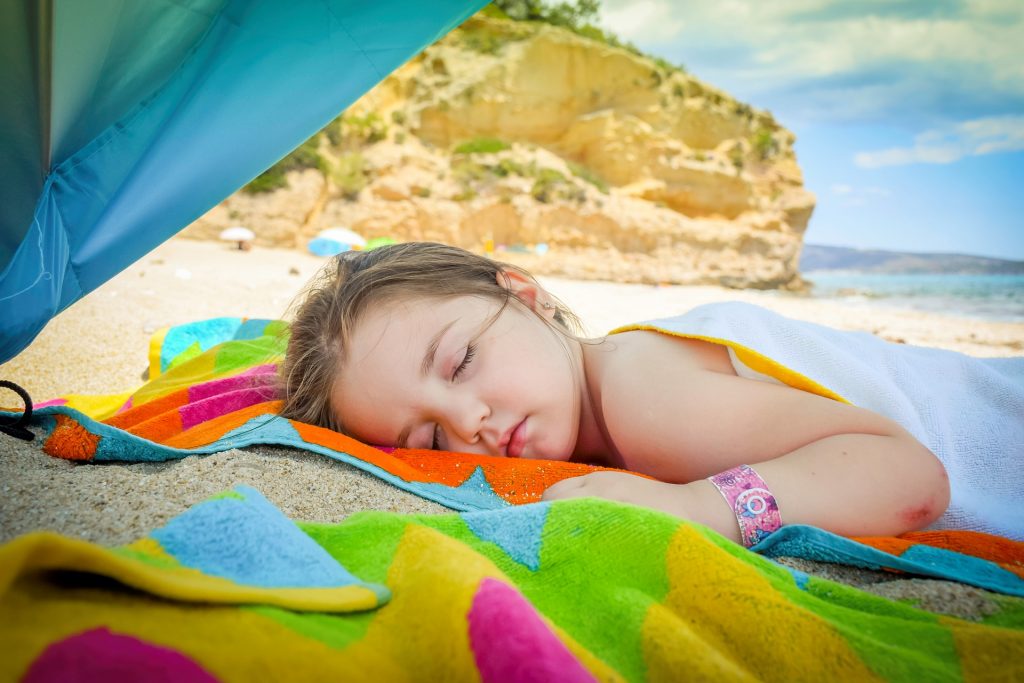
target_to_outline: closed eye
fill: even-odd
[[[476,351],[476,345],[471,343],[467,346],[465,354],[462,361],[453,373],[452,378],[453,382],[457,380],[465,371],[474,358]],[[431,450],[441,450],[440,440],[441,434],[441,429],[440,425],[435,423],[433,431]]]
[[[473,359],[476,351],[476,346],[473,344],[468,344],[465,355],[462,361],[453,374],[452,380],[455,381],[466,369]]]

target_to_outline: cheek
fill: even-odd
[[[526,400],[554,416],[563,411],[571,418],[578,388],[570,353],[557,333],[534,321],[522,321],[515,326],[499,331],[496,338],[500,352],[488,361],[492,361],[500,379],[501,393],[507,397],[520,397],[519,400]]]
[[[579,389],[572,361],[566,349],[555,339],[545,346],[544,363],[539,363],[533,372],[535,383],[534,390],[543,398],[547,410],[552,419],[550,436],[556,443],[551,444],[560,451],[566,447],[565,440],[574,439],[578,423],[578,399]]]
[[[534,339],[529,356],[525,355],[523,360],[528,366],[522,369],[529,375],[534,391],[542,391],[544,395],[558,402],[571,400],[574,384],[574,374],[571,361],[567,351],[556,339],[542,339]]]
[[[365,443],[388,445],[400,431],[402,426],[400,416],[407,410],[395,397],[403,395],[394,388],[374,379],[360,375],[351,378],[343,390],[334,391],[332,404],[339,421],[352,436]]]

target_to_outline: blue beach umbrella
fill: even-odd
[[[367,242],[361,235],[345,228],[336,227],[322,230],[307,245],[308,250],[314,255],[327,257],[336,255],[354,249],[361,249],[365,247]]]
[[[401,64],[485,5],[485,0],[133,0],[0,0],[0,223],[0,363],[10,359],[26,347],[52,317],[160,244],[296,147]]]

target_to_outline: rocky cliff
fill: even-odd
[[[395,72],[296,152],[185,230],[186,237],[211,238],[225,226],[242,223],[257,231],[258,243],[301,246],[320,229],[341,224],[369,237],[444,241],[480,251],[496,247],[497,257],[518,262],[541,274],[638,282],[708,283],[763,288],[802,286],[796,266],[815,198],[804,188],[793,150],[794,136],[767,114],[740,102],[677,68],[551,26],[477,16]],[[532,247],[548,245],[542,256]]]

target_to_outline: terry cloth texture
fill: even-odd
[[[946,350],[893,344],[867,333],[840,331],[807,322],[793,320],[754,305],[732,302],[700,306],[681,316],[619,328],[616,332],[644,329],[720,343],[730,347],[739,375],[754,378],[768,377],[799,388],[875,411],[897,422],[931,450],[943,462],[950,480],[951,502],[948,510],[929,528],[974,530],[1024,541],[1024,508],[1020,498],[1024,488],[1024,358],[981,359]]]
[[[871,680],[1019,680],[1024,678],[1024,600],[993,595],[990,613],[977,622],[942,616],[781,567],[701,527],[660,513],[597,499],[581,499],[456,514],[418,516],[379,512],[360,513],[339,524],[293,524],[252,488],[241,487],[197,505],[136,543],[111,550],[51,533],[23,536],[0,549],[0,680],[67,680],[73,672],[101,679],[212,681],[287,680],[453,680],[482,681]]]
[[[499,511],[539,500],[544,490],[555,482],[599,469],[587,465],[418,450],[378,449],[328,430],[279,417],[274,392],[275,364],[287,343],[280,323],[263,320],[219,319],[160,331],[153,339],[149,382],[130,394],[98,397],[69,396],[39,405],[32,418],[43,434],[42,448],[52,456],[82,461],[166,461],[258,444],[274,444],[300,448],[344,461],[412,493],[461,511]],[[919,575],[954,580],[1010,595],[1024,595],[1024,545],[993,536],[953,531],[918,537],[871,539],[861,543],[810,527],[788,526],[754,549],[769,555],[785,555],[873,568],[887,568]],[[468,522],[480,528],[494,526],[493,536],[499,536],[505,520],[496,515]],[[532,536],[514,554],[530,567],[536,550]]]

